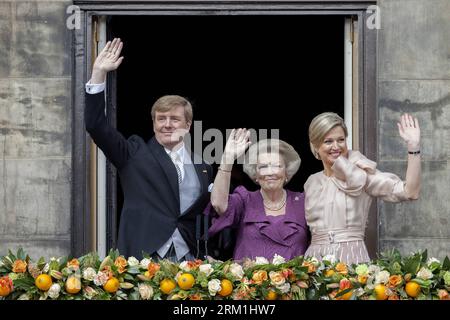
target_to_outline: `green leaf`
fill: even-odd
[[[450,258],[449,260],[448,256],[446,256],[443,262],[442,269],[446,271],[450,271]]]
[[[134,292],[130,293],[129,298],[129,300],[140,300],[140,296],[138,291],[132,291]]]
[[[125,274],[124,277],[124,279],[130,281],[134,281],[135,280],[133,276],[129,274]]]
[[[132,274],[139,274],[142,272],[140,271],[138,266],[132,266],[134,267],[130,267],[127,269],[127,273]]]
[[[19,248],[17,254],[17,258],[21,260],[25,260],[24,261],[26,260],[26,255],[23,249],[24,248]]]
[[[45,267],[46,263],[45,259],[42,256],[37,262],[37,267],[41,270]]]
[[[405,259],[405,263],[404,268],[406,273],[410,273],[414,275],[416,274],[420,266],[421,258],[421,254],[419,253]]]
[[[35,286],[35,280],[31,276],[27,276],[23,278],[19,278],[15,280],[13,280],[13,282],[15,290],[20,290],[29,291],[34,288],[38,289]]]
[[[62,257],[61,257],[59,262],[59,266],[58,269],[60,270],[66,267],[68,261],[68,257],[66,256]]]
[[[428,256],[427,250],[426,248],[422,254],[422,258],[421,262],[426,263]]]

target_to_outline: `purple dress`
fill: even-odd
[[[244,186],[238,186],[229,197],[228,208],[220,217],[210,203],[205,210],[205,215],[213,215],[212,227],[208,230],[211,237],[226,227],[232,227],[237,228],[237,233],[236,244],[233,256],[234,260],[239,260],[246,258],[264,257],[270,260],[277,254],[289,260],[297,256],[303,255],[308,245],[308,229],[305,218],[304,203],[304,193],[294,192],[287,190],[286,211],[284,215],[276,216],[269,216],[265,214],[262,195],[259,190],[254,192],[248,191]]]

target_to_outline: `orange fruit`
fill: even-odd
[[[222,279],[221,282],[221,288],[223,288],[219,291],[218,292],[219,295],[223,297],[229,296],[233,291],[233,285],[231,281],[227,279]]]
[[[176,285],[175,281],[171,279],[167,278],[164,278],[160,283],[160,290],[165,294],[169,294],[171,293],[174,288],[175,290]]]
[[[421,289],[420,285],[415,282],[411,281],[407,283],[405,287],[405,290],[409,297],[416,298],[419,294],[421,290]]]
[[[79,278],[75,276],[68,276],[70,277],[66,280],[65,287],[66,291],[69,293],[74,294],[78,293],[81,289],[81,282]]]
[[[46,274],[40,274],[35,280],[35,284],[40,290],[44,291],[48,291],[50,287],[51,287],[53,283],[51,278],[52,277]]]
[[[118,279],[114,277],[112,277],[104,284],[103,288],[106,292],[110,293],[114,293],[119,289],[120,283]]]
[[[269,290],[266,296],[265,297],[266,300],[276,300],[278,295],[277,294],[274,290]]]
[[[346,293],[336,298],[338,300],[350,300],[353,294],[353,290],[351,290]],[[344,290],[339,290],[338,293],[343,291]]]
[[[386,292],[386,288],[385,285],[381,284],[377,284],[374,289],[375,295],[377,300],[384,300],[388,299],[388,296]]]
[[[195,283],[195,279],[193,275],[189,273],[183,273],[178,277],[178,281],[177,282],[179,287],[183,290],[187,290],[191,289],[194,285]]]

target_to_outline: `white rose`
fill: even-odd
[[[199,272],[201,272],[205,274],[207,276],[209,276],[214,270],[211,265],[212,264],[204,264],[199,266]]]
[[[23,293],[25,294],[20,295],[18,299],[19,300],[30,300],[30,298],[28,294],[27,293]]]
[[[93,281],[96,274],[96,271],[91,267],[89,267],[83,270],[83,277],[84,279],[89,281]]]
[[[83,292],[85,297],[89,299],[90,299],[96,295],[97,293],[92,287],[88,286],[87,286],[83,288]]]
[[[179,264],[179,268],[183,270],[184,271],[190,271],[190,269],[188,265],[188,261],[184,261]]]
[[[375,265],[370,265],[368,268],[368,274],[370,275],[379,273],[381,270],[379,266]]]
[[[440,264],[440,260],[437,259],[433,257],[432,257],[428,259],[427,264],[429,267],[432,263],[436,263],[435,262]]]
[[[55,283],[49,288],[48,292],[48,296],[53,299],[55,299],[59,297],[59,295],[61,288],[59,284]]]
[[[426,280],[431,279],[433,276],[432,272],[428,269],[424,267],[422,267],[417,274],[417,277],[422,278],[420,279]]]
[[[336,262],[336,258],[335,255],[331,254],[327,255],[326,255],[321,259],[324,260],[328,261],[332,264],[334,264]]]
[[[48,273],[50,265],[49,267],[49,263],[46,263],[43,269],[42,270],[43,273]]]
[[[372,276],[368,276],[366,283],[366,285],[367,289],[372,290],[373,290],[375,286],[374,284],[375,278],[372,274]]]
[[[240,280],[243,278],[244,274],[244,272],[242,266],[236,263],[232,263],[230,266],[230,272],[233,276],[235,279]]]
[[[217,292],[221,290],[221,281],[217,279],[213,279],[208,282],[208,289],[211,296],[215,296]]]
[[[277,254],[275,254],[273,258],[272,263],[275,265],[279,265],[286,262],[285,258]]]
[[[145,300],[150,300],[153,296],[154,292],[152,287],[150,285],[141,283],[138,287],[139,293],[142,299]]]
[[[139,260],[132,256],[128,258],[127,262],[130,267],[134,267],[139,265]]]
[[[284,284],[285,283],[285,279],[283,275],[279,272],[270,271],[269,273],[269,277],[271,280],[271,284],[275,285],[276,286],[280,286]]]
[[[145,258],[140,261],[140,266],[145,269],[147,269],[148,266],[151,261],[151,259]]]
[[[258,265],[269,264],[269,261],[264,257],[256,257],[255,261],[255,265]]]
[[[315,257],[310,257],[309,260],[313,265],[317,267],[318,266],[320,265],[320,261]]]
[[[276,286],[276,288],[280,290],[283,294],[288,293],[290,290],[290,285],[289,283],[285,283],[279,286]]]
[[[375,284],[381,284],[379,283],[385,284],[389,281],[390,273],[388,271],[382,270],[384,271],[380,271],[375,277]]]

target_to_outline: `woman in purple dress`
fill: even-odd
[[[247,258],[264,257],[271,260],[276,254],[288,260],[298,256],[303,255],[308,245],[308,228],[306,224],[304,209],[304,197],[302,193],[289,191],[284,188],[299,168],[301,160],[298,154],[292,146],[283,141],[275,139],[261,140],[250,147],[246,155],[243,167],[244,171],[254,182],[260,186],[259,190],[252,192],[241,186],[237,187],[232,194],[229,194],[231,170],[235,160],[241,157],[250,144],[249,140],[250,132],[245,129],[233,130],[227,142],[211,194],[211,202],[205,210],[205,214],[213,215],[213,222],[209,232],[210,237],[214,235],[225,228],[230,227],[237,229],[236,244],[233,255],[234,260],[240,260]]]

